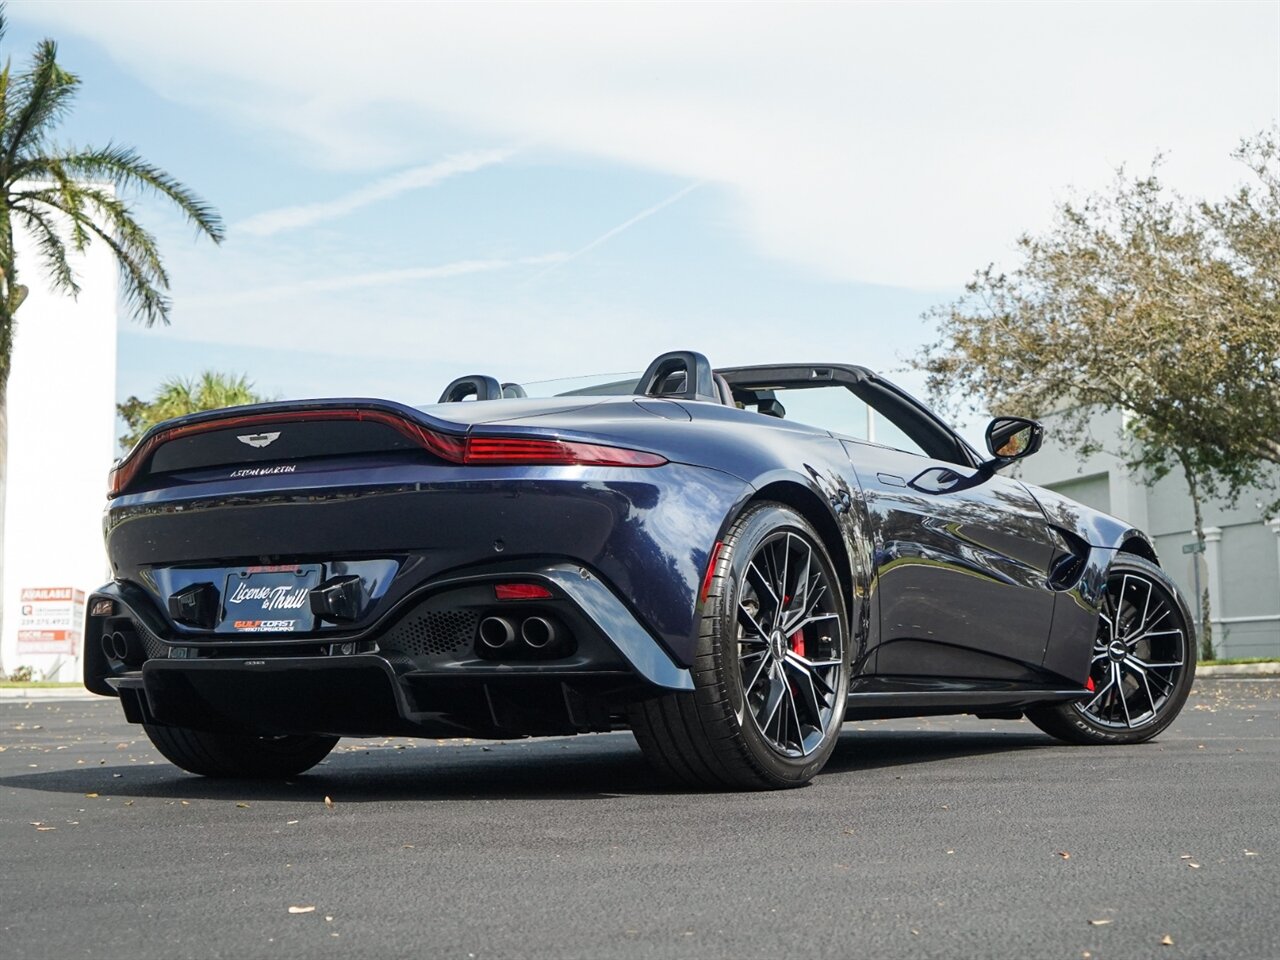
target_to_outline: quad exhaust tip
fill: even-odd
[[[108,633],[104,633],[101,640],[101,648],[108,659],[121,662],[127,662],[133,654],[135,647],[131,634],[127,634],[123,631],[118,630]]]
[[[527,618],[522,622],[520,631],[523,642],[528,646],[536,650],[542,650],[555,642],[557,635],[555,625],[547,619],[539,616],[532,616]]]
[[[533,615],[516,620],[503,616],[489,616],[482,619],[478,627],[478,646],[490,654],[510,655],[517,659],[532,657],[538,658],[553,655],[571,641],[556,621],[548,617]]]
[[[516,630],[512,623],[504,617],[489,616],[482,619],[479,625],[479,638],[482,644],[492,650],[500,650],[508,648],[514,644],[516,636]]]

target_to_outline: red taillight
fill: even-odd
[[[464,462],[468,464],[527,464],[622,466],[652,467],[666,464],[666,459],[651,453],[602,445],[546,439],[470,437],[465,444]]]
[[[108,497],[115,497],[127,489],[157,447],[175,440],[206,432],[257,427],[274,423],[308,421],[363,421],[384,424],[448,463],[472,465],[566,465],[650,467],[665,465],[668,460],[656,454],[611,446],[549,439],[486,437],[461,437],[440,433],[393,412],[373,409],[323,409],[267,412],[206,421],[170,428],[148,437],[125,456],[110,472],[108,478]]]
[[[547,599],[552,598],[552,593],[546,588],[537,584],[519,583],[508,583],[504,584],[496,584],[494,588],[495,598],[499,600],[524,600]]]

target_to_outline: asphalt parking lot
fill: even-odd
[[[7,957],[756,957],[788,955],[847,957],[1280,957],[1280,682],[1259,680],[1201,681],[1177,724],[1157,742],[1139,747],[1062,747],[1025,723],[955,718],[850,724],[827,771],[808,789],[768,794],[693,794],[656,785],[628,733],[524,742],[343,741],[323,766],[287,785],[248,785],[204,780],[167,765],[109,701],[0,702],[0,952]]]

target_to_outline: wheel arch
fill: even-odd
[[[764,502],[776,502],[793,508],[812,525],[819,535],[836,568],[845,602],[847,614],[852,621],[856,609],[853,570],[840,526],[831,508],[818,493],[800,481],[783,479],[771,482],[759,488],[728,521],[727,525],[736,520],[739,514],[753,504]]]
[[[1118,548],[1118,553],[1126,553],[1138,556],[1151,562],[1157,566],[1161,565],[1154,547],[1146,536],[1136,531],[1129,531],[1125,536]]]

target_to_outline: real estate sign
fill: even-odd
[[[17,634],[17,653],[58,654],[74,657],[80,650],[84,620],[85,592],[73,587],[25,587],[21,589]]]

